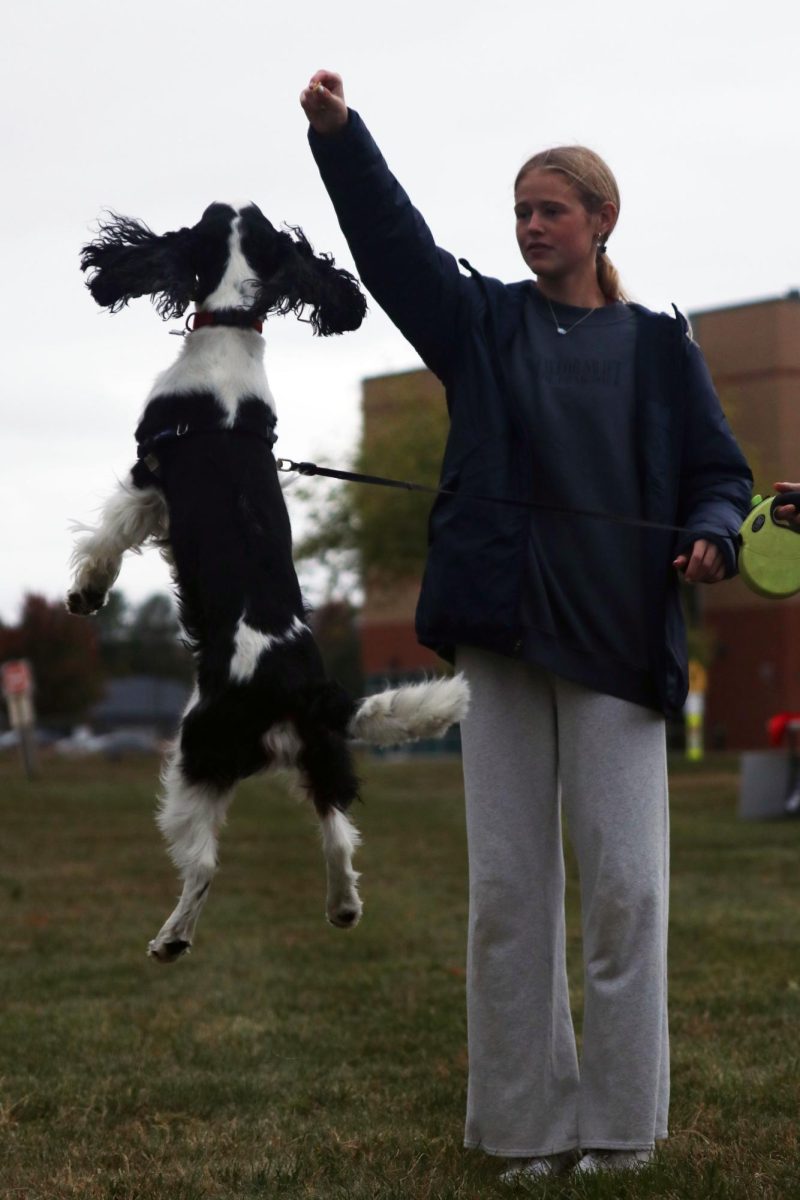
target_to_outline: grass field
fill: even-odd
[[[278,778],[254,781],[240,790],[223,840],[222,865],[191,956],[169,968],[155,965],[143,953],[174,899],[176,883],[152,819],[157,764],[52,763],[33,785],[21,779],[14,759],[0,760],[2,965],[0,977],[0,1197],[4,1200],[248,1200],[257,1196],[333,1200],[468,1200],[530,1193],[547,1197],[781,1198],[800,1197],[800,823],[741,824],[736,818],[736,777],[730,761],[673,774],[671,971],[672,1087],[671,1134],[655,1165],[637,1178],[565,1180],[518,1190],[497,1184],[498,1161],[461,1149],[466,1072],[463,962],[466,918],[466,857],[458,763],[363,763],[365,803],[355,815],[366,839],[356,863],[363,872],[364,920],[352,933],[333,930],[323,921],[324,875],[314,818]],[[581,1014],[579,925],[574,864],[570,858],[568,891],[570,968],[576,1023]]]

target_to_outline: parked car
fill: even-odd
[[[102,748],[102,739],[94,734],[88,726],[77,726],[68,737],[62,738],[56,741],[53,746],[54,752],[58,755],[66,757],[82,757],[92,755],[100,752]]]
[[[75,729],[71,735],[56,742],[54,749],[57,754],[67,757],[78,757],[100,755],[116,760],[128,755],[155,754],[161,752],[162,744],[158,737],[151,730],[136,728],[123,728],[102,734],[94,734],[87,726],[80,726]]]
[[[20,738],[18,730],[11,729],[0,733],[0,751],[16,749],[19,745]],[[44,747],[50,745],[59,739],[59,735],[45,729],[35,728],[33,732],[34,744],[39,747]]]
[[[96,740],[100,743],[99,752],[105,755],[109,759],[116,760],[128,755],[137,755],[158,754],[162,748],[162,743],[151,731],[143,729],[120,729],[100,736]]]

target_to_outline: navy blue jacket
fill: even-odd
[[[323,137],[310,130],[308,139],[364,284],[445,387],[451,423],[439,485],[465,493],[530,499],[533,459],[530,430],[509,385],[505,366],[531,281],[509,284],[479,274],[465,263],[469,275],[462,274],[454,256],[436,246],[429,229],[389,169],[358,114],[351,110],[348,124],[340,133]],[[700,537],[713,541],[723,552],[728,577],[736,572],[736,537],[749,507],[752,477],[723,414],[705,362],[680,313],[674,318],[632,304],[636,319],[637,463],[641,481],[642,515],[649,520],[688,527],[692,535],[648,531],[643,566],[651,666],[662,712],[676,716],[685,702],[688,675],[685,630],[673,558]],[[478,646],[511,656],[521,654],[521,611],[530,513],[520,509],[441,495],[434,502],[429,521],[429,550],[415,622],[419,641],[451,662],[458,643]]]

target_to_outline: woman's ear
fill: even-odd
[[[100,236],[83,247],[81,254],[81,270],[92,272],[86,283],[96,303],[112,312],[120,311],[131,299],[144,295],[150,295],[157,310],[164,320],[182,316],[193,298],[195,286],[192,231],[184,229],[159,236],[138,220],[110,213],[99,225]]]
[[[604,243],[613,231],[617,222],[618,216],[618,210],[615,204],[610,201],[605,201],[598,210],[599,232]]]
[[[272,311],[284,314],[294,312],[297,317],[310,323],[316,334],[327,336],[357,329],[363,321],[368,305],[356,279],[347,271],[336,268],[331,256],[314,254],[312,247],[299,228],[290,226],[293,237],[286,233],[276,234],[280,245],[271,247],[275,267],[270,274],[260,274],[261,287],[255,302],[264,313]],[[307,307],[311,310],[307,317],[300,316]]]

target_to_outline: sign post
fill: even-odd
[[[689,690],[684,711],[686,734],[686,756],[691,761],[701,761],[704,753],[703,725],[704,721],[705,695],[707,688],[707,671],[698,661],[693,659],[689,664]]]
[[[33,679],[30,664],[25,660],[6,661],[0,668],[3,695],[7,706],[11,728],[18,732],[21,756],[26,775],[29,780],[33,778],[37,769],[34,736]]]

